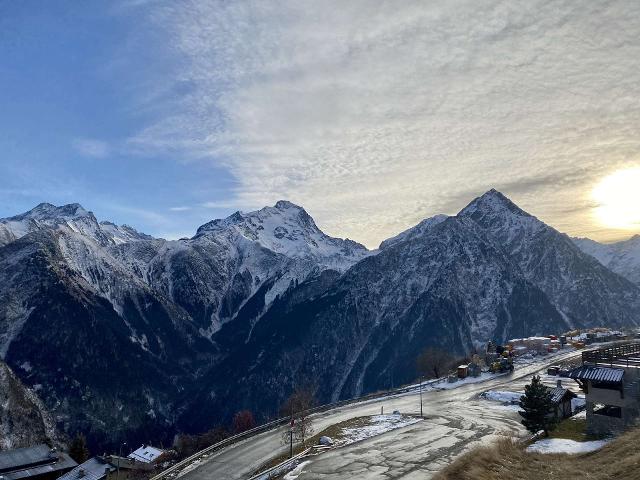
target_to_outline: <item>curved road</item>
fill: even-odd
[[[504,433],[520,434],[524,431],[514,410],[478,398],[478,394],[487,390],[504,390],[521,391],[530,380],[531,375],[562,360],[579,356],[581,352],[572,351],[518,367],[514,373],[481,382],[467,384],[448,390],[435,390],[422,393],[426,420],[349,446],[329,451],[310,460],[298,478],[303,479],[399,479],[428,478],[457,456],[481,442],[487,442]],[[189,467],[180,474],[181,480],[246,480],[266,461],[288,450],[280,444],[285,426],[247,439],[216,452],[200,463]],[[314,415],[314,429],[318,432],[334,424],[357,417],[379,414],[382,405],[386,413],[395,410],[410,414],[419,414],[419,396],[417,391],[353,404]]]

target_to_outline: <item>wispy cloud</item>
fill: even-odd
[[[191,207],[187,206],[178,206],[174,207],[170,207],[169,210],[173,212],[182,212],[191,210]]]
[[[594,222],[586,211],[566,224],[566,209],[584,203],[597,176],[639,160],[640,90],[640,3],[632,1],[481,2],[465,0],[447,2],[307,1],[272,2],[260,1],[209,2],[196,0],[149,9],[149,16],[179,64],[159,91],[184,91],[171,114],[158,119],[129,140],[129,145],[144,152],[179,152],[227,167],[239,181],[233,203],[244,210],[287,198],[305,206],[328,232],[361,240],[371,246],[444,207],[452,208],[462,195],[496,185],[544,219],[575,232]]]
[[[72,147],[79,153],[84,156],[96,158],[103,158],[108,156],[110,152],[110,148],[108,143],[101,140],[85,138],[77,138],[72,141]]]
[[[203,208],[210,209],[232,209],[237,207],[237,202],[233,200],[224,200],[220,201],[209,201],[201,203],[199,206]]]

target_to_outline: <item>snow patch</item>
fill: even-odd
[[[298,478],[300,474],[304,473],[303,470],[306,465],[312,462],[308,460],[302,462],[297,466],[290,472],[286,474],[283,478],[283,480],[294,480]]]
[[[575,454],[591,452],[600,449],[611,440],[602,440],[579,442],[567,439],[554,439],[545,439],[537,441],[525,449],[529,452],[544,453],[560,453]]]
[[[408,417],[396,414],[394,415],[376,415],[371,417],[371,424],[359,427],[347,428],[343,430],[343,438],[337,443],[341,446],[347,445],[379,435],[396,429],[405,427],[416,423],[422,421],[422,418]]]

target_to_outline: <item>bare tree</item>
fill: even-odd
[[[241,410],[234,415],[233,422],[233,433],[238,434],[251,429],[255,427],[256,423],[253,414],[250,410]]]
[[[452,366],[455,360],[454,356],[444,350],[432,347],[428,347],[417,357],[416,364],[418,372],[421,377],[432,378],[440,378],[443,374],[447,373]]]
[[[291,418],[291,428],[293,432],[293,441],[302,443],[304,445],[305,440],[312,436],[314,432],[312,422],[308,411],[316,405],[315,393],[313,388],[308,385],[297,387],[281,407],[280,412],[282,416],[287,416]],[[283,443],[288,444],[291,440],[291,434],[289,429],[283,435]]]

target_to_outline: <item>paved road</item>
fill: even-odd
[[[346,447],[334,450],[313,458],[300,475],[298,479],[401,479],[410,480],[414,478],[426,479],[454,458],[479,443],[489,441],[504,432],[519,434],[523,432],[516,412],[479,399],[477,394],[490,389],[521,390],[532,374],[549,365],[570,357],[579,356],[580,352],[574,351],[516,369],[515,373],[479,383],[465,385],[449,390],[431,391],[424,394],[425,421]],[[245,480],[267,460],[286,450],[280,442],[284,427],[252,437],[214,453],[203,462],[184,471],[180,478],[184,480]],[[397,409],[403,413],[419,413],[419,398],[416,392],[351,405],[314,415],[314,427],[317,431],[350,418],[378,414],[382,405],[386,413]]]

